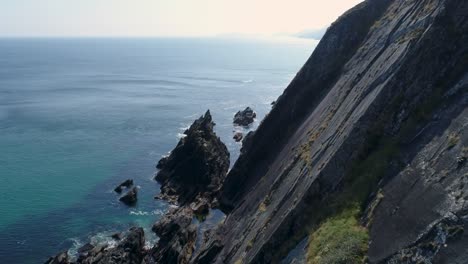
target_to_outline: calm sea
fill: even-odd
[[[258,119],[251,129],[255,128],[271,107],[270,103],[278,97],[314,49],[315,41],[294,40],[179,39],[91,39],[0,39],[0,263],[43,263],[49,255],[71,247],[75,249],[89,241],[108,240],[110,234],[137,224],[144,227],[149,240],[156,238],[150,231],[151,225],[167,210],[167,205],[153,199],[160,187],[153,180],[155,162],[174,147],[184,129],[209,108],[216,123],[216,131],[231,151],[231,164],[237,158],[240,146],[232,140],[233,131],[232,118],[235,112],[250,105],[258,112]],[[138,205],[131,208],[121,205],[112,190],[118,182],[131,177],[140,188]]]

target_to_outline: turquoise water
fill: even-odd
[[[251,105],[256,110],[260,119],[269,111],[271,102],[277,98],[308,57],[316,44],[309,41],[247,40],[212,39],[0,39],[0,179],[0,263],[42,263],[49,255],[71,247],[75,248],[89,240],[107,240],[110,233],[127,229],[131,224],[146,227],[148,239],[155,239],[148,229],[168,209],[166,204],[152,199],[159,190],[158,184],[152,180],[155,162],[174,147],[180,135],[193,120],[210,109],[217,125],[216,130],[231,152],[232,163],[237,157],[240,145],[232,140],[233,131],[232,118],[236,111]],[[112,189],[123,180],[131,177],[140,188],[138,205],[130,208],[121,205]],[[251,129],[258,125],[258,120]]]

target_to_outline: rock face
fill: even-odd
[[[241,126],[247,126],[254,122],[254,120],[256,117],[256,113],[249,107],[248,107],[242,111],[238,111],[235,115],[233,121],[234,124]]]
[[[131,187],[133,184],[133,180],[129,179],[126,180],[117,186],[114,190],[115,192],[120,193],[122,192],[122,190],[124,187],[127,188]]]
[[[147,256],[147,263],[154,263],[150,261],[157,263],[189,263],[189,261],[195,248],[195,244],[197,235],[197,229],[195,225],[192,225],[193,211],[188,207],[182,207],[172,210],[153,226],[153,231],[157,234],[160,239],[156,245]]]
[[[137,187],[133,187],[133,188],[129,190],[126,194],[119,199],[120,201],[129,206],[135,205],[137,201],[137,195],[138,191]]]
[[[208,110],[205,115],[201,117],[192,124],[189,129],[184,132],[186,136],[181,139],[169,156],[164,158],[158,162],[159,171],[156,176],[156,180],[161,183],[161,193],[160,197],[169,200],[176,200],[181,205],[189,203],[193,201],[198,194],[205,193],[210,196],[214,195],[220,188],[229,167],[229,153],[226,147],[216,135],[213,130],[214,124],[210,113]]]
[[[468,263],[467,215],[468,211],[466,173],[467,134],[466,123],[468,99],[468,2],[460,0],[368,0],[349,11],[332,24],[310,58],[276,102],[275,106],[243,148],[241,155],[227,176],[220,195],[221,208],[229,214],[223,226],[217,230],[194,257],[194,263],[278,263],[306,234],[320,240],[320,230],[328,230],[334,220],[346,217],[349,225],[345,230],[359,230],[365,248],[364,253],[370,263]],[[318,250],[308,259],[332,259],[333,254]],[[344,242],[342,237],[332,235],[334,245]],[[337,255],[343,252],[333,251]]]
[[[246,135],[239,159],[225,178],[224,174],[229,167],[227,150],[212,131],[213,125],[209,112],[194,123],[169,157],[160,160],[157,178],[161,183],[163,197],[176,196],[181,207],[174,209],[152,228],[162,239],[144,258],[145,263],[279,263],[302,241],[308,241],[307,255],[302,258],[314,263],[407,263],[468,263],[468,129],[468,0],[367,0],[347,12],[331,25],[312,55],[280,97],[257,130]],[[217,199],[227,216],[222,224],[204,234],[199,246],[193,216],[212,207]],[[69,261],[66,255],[62,254],[50,261]]]
[[[105,246],[95,246],[89,245],[81,250],[80,255],[76,261],[71,261],[68,255],[65,253],[60,254],[48,260],[45,264],[141,264],[146,252],[144,248],[145,243],[144,232],[142,228],[131,228],[128,233],[125,239],[120,242],[115,248],[109,248]]]

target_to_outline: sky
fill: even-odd
[[[312,30],[319,30],[327,27],[340,15],[363,0],[0,0],[0,36],[14,37],[41,36],[56,36],[60,37],[71,36],[212,36],[228,34],[255,35],[271,36],[281,34],[292,34]]]

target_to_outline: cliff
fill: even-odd
[[[308,261],[312,263],[354,263],[365,257],[371,263],[415,263],[423,260],[438,263],[467,263],[467,237],[464,233],[467,211],[466,197],[467,119],[468,45],[468,2],[461,0],[368,0],[348,11],[331,26],[310,58],[278,100],[271,112],[262,123],[226,178],[220,198],[223,210],[229,214],[223,225],[194,260],[201,263],[277,263],[303,238],[309,234]]]
[[[210,203],[210,211],[218,205],[227,215],[225,220],[204,233],[199,221],[190,221],[195,211],[188,205],[194,195],[182,207],[166,215],[164,226],[156,225],[156,232],[163,234],[164,250],[158,250],[158,245],[149,251],[141,250],[144,264],[167,260],[182,263],[289,263],[293,261],[315,263],[468,263],[468,202],[468,134],[465,128],[468,123],[468,2],[464,0],[367,0],[344,14],[332,24],[311,56],[281,96],[257,130],[246,137],[239,158],[226,176],[226,163],[208,165],[221,168],[216,178],[216,190],[209,197],[217,202]],[[180,160],[173,158],[170,163],[170,172],[180,168]],[[159,177],[180,191],[185,189],[171,182],[172,177]],[[198,186],[194,194],[206,189]],[[183,172],[179,179],[189,180]],[[211,179],[204,172],[202,178]]]

